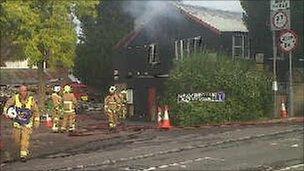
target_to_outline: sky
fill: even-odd
[[[182,1],[186,4],[197,5],[210,8],[224,10],[226,11],[241,12],[243,11],[241,6],[239,0],[192,0],[190,1]]]

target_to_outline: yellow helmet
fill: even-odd
[[[116,90],[116,86],[111,86],[109,89],[110,94],[111,93],[114,93]]]
[[[55,85],[53,88],[53,91],[57,93],[60,92],[61,88],[59,85]]]
[[[72,89],[71,86],[67,85],[65,86],[64,87],[64,91],[62,92],[67,93],[71,93]]]

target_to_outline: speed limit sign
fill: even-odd
[[[296,47],[298,42],[297,34],[294,31],[290,30],[284,30],[286,31],[282,31],[279,38],[279,46],[282,51],[287,52],[293,51]]]
[[[290,27],[290,11],[288,10],[280,10],[278,11],[272,11],[271,14],[271,30],[276,30],[289,29]]]

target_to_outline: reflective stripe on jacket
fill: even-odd
[[[74,106],[73,101],[65,101],[63,102],[63,106],[64,112],[65,112],[69,113],[74,112]]]

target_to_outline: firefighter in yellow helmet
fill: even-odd
[[[62,100],[63,98],[63,120],[61,130],[63,132],[67,130],[71,132],[75,131],[76,125],[76,114],[75,110],[77,103],[77,102],[76,98],[72,92],[72,88],[68,85],[66,85],[65,87],[64,85],[63,95]]]
[[[62,98],[59,94],[60,90],[61,92],[61,87],[58,85],[57,85],[53,87],[53,92],[51,96],[52,102],[52,107],[53,105],[52,112],[52,118],[53,122],[52,129],[53,132],[59,132],[59,130],[61,127],[61,120],[60,120],[62,116]]]
[[[34,97],[29,95],[28,92],[27,86],[23,85],[22,84],[19,88],[19,93],[15,95],[7,101],[4,107],[4,114],[13,120],[13,130],[12,135],[15,142],[20,148],[20,155],[21,161],[26,161],[29,155],[30,138],[32,133],[32,129],[33,127],[37,128],[39,126],[40,122],[40,116],[39,116],[37,104],[34,98]]]
[[[106,97],[104,101],[104,111],[108,120],[108,124],[110,132],[111,131],[115,131],[117,126],[118,118],[118,112],[119,112],[121,107],[119,103],[120,103],[120,98],[118,94],[116,92],[116,88],[115,86],[111,86],[109,90],[109,95],[107,96]]]

